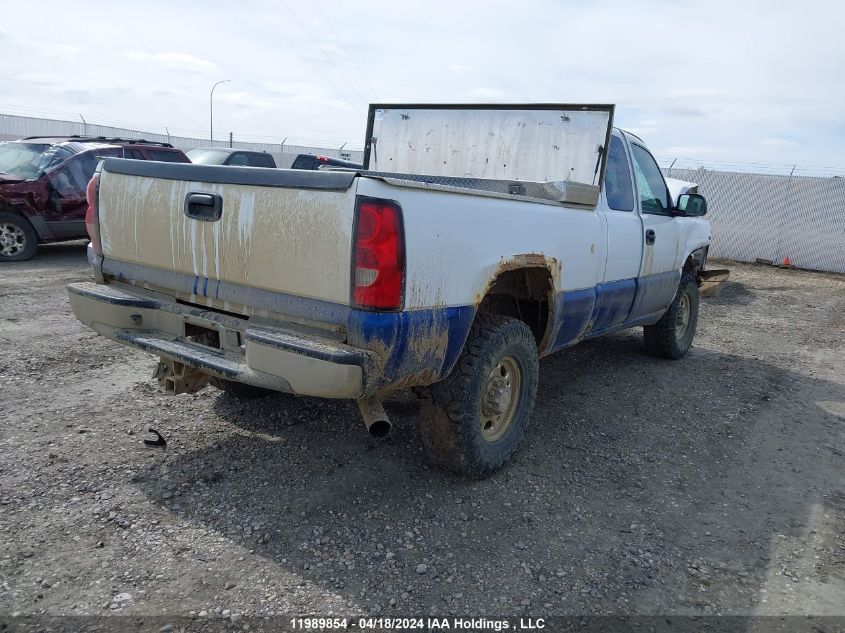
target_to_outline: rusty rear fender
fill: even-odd
[[[368,390],[395,389],[412,386],[422,386],[434,383],[448,375],[461,353],[476,312],[476,305],[454,306],[399,312],[372,312],[361,310],[351,310],[348,317],[347,344],[373,352],[378,366],[373,368],[372,380],[368,380]]]

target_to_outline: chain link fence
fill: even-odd
[[[708,200],[708,219],[713,227],[710,256],[741,261],[769,260],[778,264],[788,257],[793,265],[802,268],[845,273],[845,178],[838,175],[827,177],[794,175],[803,171],[792,168],[790,174],[748,173],[726,170],[663,167],[669,177],[699,183],[699,190]],[[0,141],[38,135],[78,135],[136,138],[169,143],[183,150],[212,145],[208,140],[68,121],[0,114]],[[289,167],[299,153],[325,155],[359,162],[363,161],[363,151],[345,151],[337,148],[239,141],[235,138],[232,147],[270,152],[280,167]],[[228,147],[230,143],[218,141],[213,146]]]
[[[787,256],[793,265],[802,268],[845,273],[845,178],[777,175],[716,171],[705,169],[666,169],[666,174],[670,177],[699,184],[699,190],[708,200],[708,216],[712,230],[710,256],[741,261],[767,260],[780,264]]]

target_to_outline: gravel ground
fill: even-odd
[[[396,433],[387,443],[368,438],[353,403],[276,396],[243,402],[210,388],[193,395],[165,396],[151,379],[153,358],[98,337],[73,319],[63,286],[88,277],[82,243],[44,247],[34,261],[0,267],[0,413],[0,614],[104,614],[233,615],[354,613],[379,615],[726,614],[845,614],[845,441],[845,277],[729,263],[733,281],[717,299],[703,302],[696,345],[683,361],[660,361],[643,354],[641,329],[591,341],[544,360],[532,428],[515,460],[496,476],[481,482],[460,479],[427,466],[414,422],[418,404],[406,397],[388,402]],[[147,423],[169,439],[166,450],[143,445]]]

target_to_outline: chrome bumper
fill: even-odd
[[[213,376],[285,392],[329,398],[358,398],[364,396],[368,368],[372,366],[371,353],[331,339],[312,334],[293,324],[289,327],[251,326],[248,321],[148,294],[108,285],[85,282],[69,284],[68,289],[73,312],[80,321],[98,333],[113,340],[198,369]],[[189,339],[188,332],[191,326],[218,333],[219,348],[206,346]]]

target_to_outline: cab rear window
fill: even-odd
[[[311,170],[315,168],[316,159],[311,156],[298,156],[293,163],[291,167],[293,169],[300,169]]]
[[[166,162],[187,162],[186,160],[180,152],[154,149],[148,149],[147,151],[150,160]]]
[[[262,154],[257,153],[253,154],[248,154],[249,164],[250,166],[259,167],[275,167],[275,163],[271,155],[267,154]]]

